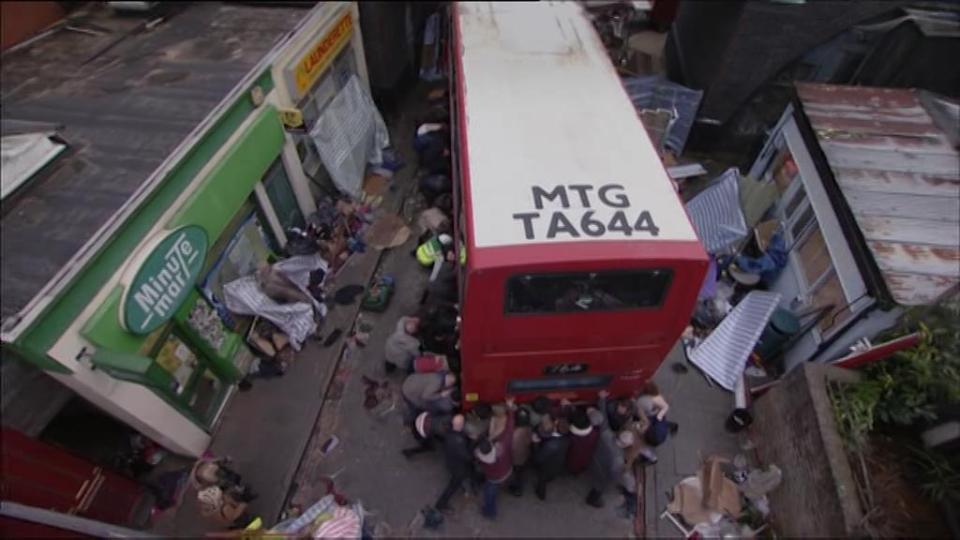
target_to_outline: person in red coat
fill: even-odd
[[[511,476],[513,464],[512,446],[514,427],[514,403],[512,398],[508,398],[506,402],[506,410],[492,419],[488,438],[481,441],[475,449],[475,456],[479,462],[485,479],[482,501],[482,516],[492,519],[496,517],[496,501],[500,485],[504,484]]]
[[[591,462],[599,439],[599,430],[594,429],[586,412],[578,408],[572,412],[570,419],[571,424],[570,431],[570,442],[566,459],[566,465],[567,471],[573,474],[578,474],[584,472]]]

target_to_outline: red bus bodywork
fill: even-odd
[[[459,6],[454,4],[451,28],[451,119],[454,142],[455,237],[458,244],[466,244],[467,259],[460,272],[461,314],[460,340],[462,389],[465,409],[482,402],[493,403],[511,394],[523,402],[544,394],[554,399],[593,400],[599,390],[606,389],[615,397],[628,395],[650,379],[677,341],[690,318],[708,266],[708,257],[696,237],[675,241],[666,240],[578,241],[479,247],[476,242],[476,218],[484,209],[475,206],[470,150],[467,109],[470,93],[465,90],[462,60],[463,50]],[[507,313],[507,280],[520,274],[551,274],[571,272],[598,272],[636,269],[667,270],[673,274],[659,307],[562,313]],[[681,203],[675,206],[689,226],[689,221]],[[659,174],[667,181],[661,162],[656,162]]]

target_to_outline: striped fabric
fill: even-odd
[[[711,254],[720,253],[726,248],[745,237],[748,231],[740,205],[738,184],[739,172],[736,168],[731,168],[726,171],[707,188],[687,203],[687,209],[699,237],[707,252]]]
[[[752,291],[728,314],[720,324],[690,355],[689,360],[725,389],[733,391],[745,368],[746,361],[780,301],[781,294],[762,291]]]
[[[299,351],[309,335],[315,332],[317,326],[314,317],[314,308],[309,304],[302,302],[280,304],[264,294],[259,287],[255,276],[249,275],[223,285],[224,304],[231,312],[238,315],[259,315],[273,323],[283,331],[289,338],[294,349]]]
[[[352,507],[337,507],[333,513],[333,517],[319,526],[313,534],[313,539],[342,539],[344,538],[357,539],[361,538],[361,520],[357,512]]]

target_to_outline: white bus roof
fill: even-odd
[[[543,242],[633,240],[697,241],[695,233],[653,146],[625,92],[597,34],[577,2],[466,2],[455,5],[461,39],[463,100],[467,118],[461,120],[466,135],[467,167],[475,247],[493,247]]]

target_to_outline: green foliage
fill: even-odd
[[[828,387],[839,432],[851,450],[862,451],[867,444],[869,432],[873,431],[875,420],[874,413],[881,395],[882,388],[872,380],[859,383],[839,385],[830,384]]]
[[[944,405],[960,402],[960,334],[955,323],[931,328],[922,322],[918,322],[921,342],[913,348],[897,353],[894,357],[868,366],[864,371],[864,381],[858,384],[878,386],[880,395],[874,412],[880,423],[908,426],[935,420],[937,416],[937,409]]]
[[[941,453],[931,450],[914,447],[910,447],[911,456],[910,462],[919,472],[920,488],[924,495],[933,501],[939,503],[951,501],[960,501],[960,471],[955,463],[956,459],[952,461]]]

